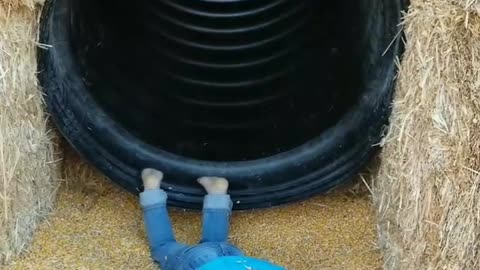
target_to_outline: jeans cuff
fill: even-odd
[[[203,208],[206,209],[226,209],[231,210],[233,206],[233,203],[230,197],[231,196],[227,194],[225,195],[221,195],[216,194],[212,195],[206,195],[204,198]]]
[[[154,205],[162,204],[166,204],[167,200],[167,196],[166,192],[160,189],[156,189],[152,190],[146,190],[139,195],[140,197],[140,203],[143,208],[148,207]]]

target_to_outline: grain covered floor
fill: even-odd
[[[29,252],[9,266],[5,270],[80,269],[157,269],[150,259],[143,228],[142,217],[135,196],[125,193],[81,161],[74,155],[69,154],[65,162],[65,181],[61,187],[58,195],[57,208],[49,220],[42,225]],[[243,249],[249,255],[269,259],[290,269],[300,270],[343,269],[381,269],[381,256],[375,245],[376,239],[374,212],[371,207],[368,192],[359,183],[357,187],[312,199],[281,208],[233,214],[231,236],[234,243]],[[175,210],[171,210],[172,219],[179,240],[190,243],[198,241],[200,230],[200,214]]]

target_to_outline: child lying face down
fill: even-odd
[[[153,259],[159,264],[162,270],[241,270],[281,270],[285,268],[274,265],[266,261],[245,256],[241,250],[228,242],[229,222],[233,204],[227,192],[229,184],[226,179],[217,177],[203,177],[197,180],[205,189],[207,193],[204,198],[203,211],[203,222],[202,237],[200,243],[192,246],[185,245],[176,241],[166,207],[167,193],[160,188],[163,177],[163,172],[152,169],[144,169],[141,174],[144,185],[144,190],[140,195],[140,203],[143,210],[147,235]]]

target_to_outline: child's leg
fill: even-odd
[[[171,223],[166,206],[167,195],[163,190],[157,189],[155,190],[146,190],[140,194],[140,201],[143,209],[145,226],[150,246],[153,249],[167,243],[176,241],[174,235]]]
[[[203,212],[203,227],[201,243],[208,242],[227,242],[229,233],[229,223],[233,204],[230,197],[227,193],[228,185],[228,180],[221,178],[205,177],[198,180],[204,186],[208,194],[204,197]]]
[[[164,267],[170,256],[174,256],[180,250],[187,246],[176,242],[173,231],[171,222],[168,213],[166,205],[167,201],[167,195],[160,187],[162,176],[160,172],[151,169],[147,169],[142,172],[142,177],[144,182],[145,190],[144,192],[140,193],[140,203],[143,209],[145,226],[148,239],[153,259],[158,262]],[[176,258],[169,258],[172,260]]]
[[[206,195],[204,200],[203,213],[203,223],[202,238],[201,242],[227,242],[229,233],[229,224],[232,206],[232,202],[229,195]]]

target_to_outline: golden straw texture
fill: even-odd
[[[58,177],[54,155],[53,136],[49,134],[43,109],[40,92],[37,87],[36,76],[35,43],[37,31],[36,27],[38,14],[37,10],[24,7],[8,5],[4,1],[0,3],[0,265],[21,252],[30,242],[34,231],[38,223],[51,210]]]
[[[4,8],[2,9],[13,11],[11,10],[16,10],[19,8],[27,8],[31,10],[35,9],[37,7],[45,2],[45,0],[0,0],[0,8]]]
[[[406,17],[407,49],[401,68],[395,101],[391,129],[385,143],[380,170],[374,186],[374,200],[378,211],[380,240],[385,252],[385,269],[480,269],[480,172],[480,110],[480,17],[473,11],[478,2],[441,0],[425,1],[412,1],[411,10]]]

